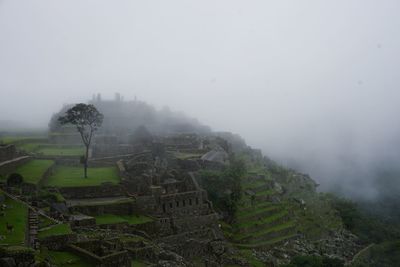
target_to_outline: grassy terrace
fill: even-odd
[[[63,187],[96,186],[106,182],[117,184],[120,180],[118,176],[117,171],[115,167],[98,167],[88,168],[88,178],[83,178],[83,167],[57,166],[56,166],[53,173],[49,178],[46,185],[48,186]]]
[[[288,212],[285,210],[281,211],[280,211],[275,214],[268,217],[264,217],[263,219],[259,220],[250,220],[241,222],[236,225],[239,228],[247,228],[260,225],[271,223],[275,221],[283,218],[288,215]]]
[[[84,155],[84,148],[81,146],[67,146],[47,145],[41,145],[43,146],[38,146],[35,152],[38,153],[48,156],[80,156]]]
[[[35,135],[33,136],[2,136],[0,137],[0,141],[6,144],[10,144],[28,142],[40,142],[46,140],[46,137],[41,135]]]
[[[243,249],[250,249],[268,246],[271,245],[287,240],[296,236],[296,234],[287,234],[289,235],[284,235],[276,238],[270,239],[266,241],[258,242],[254,242],[247,244],[235,244],[236,247]]]
[[[54,162],[51,160],[32,160],[21,166],[17,167],[17,169],[13,172],[20,174],[23,178],[24,182],[33,183],[31,184],[36,184],[41,180],[44,173],[52,166]]]
[[[96,221],[96,223],[100,225],[103,224],[109,224],[124,223],[126,222],[131,225],[141,224],[153,221],[153,219],[149,217],[141,215],[123,215],[103,214],[105,215],[100,215],[95,217]]]
[[[290,228],[296,225],[295,224],[295,223],[292,221],[291,221],[272,227],[267,227],[264,229],[256,232],[248,233],[235,234],[235,239],[239,241],[240,240],[247,238],[258,237],[274,232],[276,232]]]
[[[5,204],[8,206],[4,212],[4,216],[0,216],[0,235],[6,237],[0,240],[0,244],[17,245],[22,245],[25,240],[25,231],[27,220],[27,215],[28,211],[26,206],[7,197],[6,196]],[[13,226],[14,228],[12,232],[8,232],[6,226],[7,222]],[[2,194],[1,190],[0,194]]]
[[[275,205],[268,203],[262,205],[256,206],[253,208],[243,209],[239,209],[237,212],[237,217],[239,221],[242,219],[247,220],[247,218],[251,216],[255,216],[259,214],[262,215],[264,212],[276,210],[280,207],[277,205]]]
[[[179,159],[184,159],[182,160],[186,159],[195,158],[199,158],[204,154],[192,153],[185,153],[179,152],[175,152],[173,153],[175,157]]]
[[[63,235],[72,233],[72,231],[69,224],[57,224],[53,226],[51,226],[41,231],[39,231],[38,237],[41,238],[58,235]]]

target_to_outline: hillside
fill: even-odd
[[[122,115],[142,105],[146,111],[150,106],[143,103],[125,102],[121,100],[108,102],[97,101],[105,113],[106,123],[95,139],[89,161],[88,178],[82,178],[82,167],[80,160],[83,150],[82,145],[65,137],[74,134],[73,128],[57,126],[55,114],[50,123],[49,137],[25,134],[2,136],[0,178],[2,192],[0,200],[3,204],[3,214],[16,219],[0,220],[3,233],[0,261],[10,257],[23,267],[28,261],[57,266],[272,266],[333,266],[373,264],[388,266],[397,260],[397,254],[390,253],[397,248],[398,226],[388,224],[365,213],[352,203],[318,191],[318,184],[309,176],[281,166],[258,151],[248,146],[242,137],[228,132],[192,132],[190,127],[176,132],[154,130],[173,121],[143,124],[149,113],[141,114],[136,126],[119,128],[135,118]],[[10,235],[10,228],[27,229],[25,235]],[[128,111],[106,110],[111,107],[126,107]],[[391,254],[384,263],[378,257]]]

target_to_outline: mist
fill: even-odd
[[[160,109],[166,106],[185,113],[217,131],[231,131],[244,137],[251,146],[262,149],[264,153],[281,164],[308,173],[321,184],[320,190],[334,191],[356,198],[375,198],[380,194],[377,170],[381,168],[396,169],[399,161],[400,129],[397,117],[400,110],[399,100],[400,40],[398,32],[400,21],[398,1],[347,0],[339,1],[237,1],[233,0],[205,1],[28,1],[2,0],[0,6],[0,122],[11,121],[31,127],[46,127],[52,115],[66,103],[88,101],[94,93],[101,93],[104,98],[112,98],[117,91],[127,99],[138,98]],[[400,188],[398,180],[393,188]]]

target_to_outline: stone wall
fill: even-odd
[[[72,213],[76,212],[92,216],[100,215],[105,214],[126,215],[129,215],[133,213],[135,209],[134,208],[134,203],[133,201],[131,202],[112,203],[98,204],[89,205],[91,204],[70,207],[69,209]]]
[[[207,199],[206,192],[202,190],[192,191],[181,193],[165,195],[162,195],[159,197],[157,210],[158,214],[173,215],[175,216],[180,215],[201,215],[208,214],[211,208]]]
[[[93,152],[92,156],[95,158],[110,157],[114,156],[123,155],[133,154],[141,151],[142,149],[143,148],[137,146],[126,144],[109,145],[105,144],[96,144],[93,148]]]
[[[69,245],[71,243],[76,242],[77,238],[76,234],[69,234],[65,235],[58,235],[50,236],[43,238],[40,239],[40,243],[41,245],[46,247],[51,250],[56,250],[63,249]]]

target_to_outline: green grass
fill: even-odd
[[[119,215],[105,214],[103,215],[95,216],[96,220],[96,223],[100,225],[103,224],[109,224],[122,223],[126,222],[131,225],[141,224],[153,221],[153,219],[149,217],[141,215]]]
[[[72,232],[72,231],[69,224],[57,224],[53,226],[51,226],[42,231],[39,231],[38,237],[41,238],[45,238],[51,236],[62,235],[71,234]]]
[[[41,257],[50,259],[51,262],[57,266],[76,267],[88,267],[95,266],[86,260],[72,253],[64,251],[63,252],[53,251],[47,251],[46,253],[42,253]]]
[[[17,149],[22,150],[26,152],[33,152],[37,150],[40,146],[40,144],[38,143],[21,143],[16,145]]]
[[[64,187],[96,186],[105,182],[109,182],[115,184],[117,184],[120,180],[117,173],[117,169],[114,167],[98,167],[88,168],[88,178],[83,178],[83,167],[60,166],[56,166],[53,173],[49,178],[47,182],[47,186]]]
[[[249,244],[233,244],[237,247],[243,249],[250,249],[257,248],[265,246],[269,246],[292,238],[296,236],[296,234],[289,234],[289,235],[277,237],[277,238],[272,239],[265,241],[260,242],[256,242]]]
[[[248,217],[260,215],[260,217],[262,213],[270,211],[277,210],[279,206],[277,205],[265,205],[267,206],[256,207],[253,209],[240,210],[240,208],[237,212],[237,217],[240,222],[242,219],[247,220]]]
[[[8,206],[4,212],[4,216],[0,216],[0,235],[6,238],[0,239],[0,244],[19,245],[23,244],[25,239],[25,231],[27,222],[27,218],[28,210],[26,206],[7,197],[6,198],[4,203]],[[15,228],[12,232],[8,232],[6,226],[7,221],[11,225]]]
[[[37,184],[42,178],[42,176],[49,168],[54,162],[51,160],[31,160],[25,164],[18,167],[16,169],[14,172],[19,174],[23,177],[23,181],[28,183]]]
[[[58,146],[52,145],[54,146],[50,146],[46,145],[48,146],[42,146],[38,148],[35,152],[42,154],[46,156],[80,156],[84,155],[85,152],[83,147],[77,146],[69,146],[71,147],[65,146]]]
[[[150,265],[146,263],[141,261],[136,260],[132,260],[134,261],[131,261],[131,267],[145,267]]]
[[[0,137],[0,143],[2,142],[6,144],[12,144],[26,142],[35,142],[47,140],[45,138],[45,136],[38,135],[36,136],[4,136]]]

